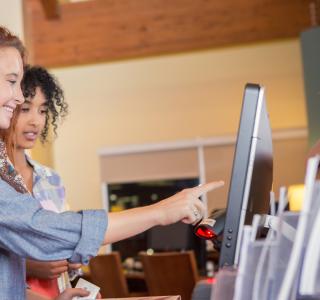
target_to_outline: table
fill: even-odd
[[[178,295],[174,295],[176,296],[155,296],[139,297],[121,298],[110,298],[100,299],[103,300],[181,300],[181,297]]]

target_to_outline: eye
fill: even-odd
[[[30,109],[28,108],[30,107],[21,107],[21,112],[26,113],[27,111],[28,113]]]
[[[8,83],[9,81],[11,85],[13,85],[17,82],[14,80],[8,80]]]
[[[47,114],[48,110],[49,109],[41,109],[40,112],[40,114],[45,115]]]

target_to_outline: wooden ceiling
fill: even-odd
[[[303,0],[235,0],[231,1],[209,0],[95,0],[71,3],[61,3],[56,0],[24,0],[25,37],[28,50],[30,62],[48,67],[57,67],[102,62],[130,58],[181,52],[271,40],[298,37],[300,32],[310,27],[309,6],[309,1]]]
[[[43,7],[44,13],[47,19],[51,19],[50,20],[59,18],[60,16],[60,6],[58,1],[56,0],[40,0]]]

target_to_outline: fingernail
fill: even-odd
[[[224,181],[221,180],[216,183],[218,184],[224,184]]]

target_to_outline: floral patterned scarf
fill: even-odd
[[[28,193],[28,191],[24,183],[22,176],[17,173],[9,159],[7,155],[5,144],[0,138],[0,177],[17,191],[21,193]]]

